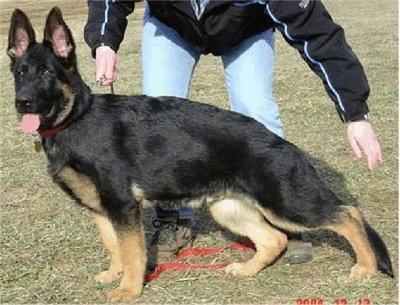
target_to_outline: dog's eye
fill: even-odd
[[[19,70],[16,71],[16,76],[19,77],[23,77],[26,73],[28,71],[28,67],[24,65],[22,66],[21,66]]]

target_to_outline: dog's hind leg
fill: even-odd
[[[101,272],[95,276],[95,281],[102,283],[109,283],[117,280],[121,277],[123,270],[123,265],[121,261],[119,246],[117,235],[110,220],[105,216],[95,212],[94,216],[100,232],[100,237],[102,242],[108,253],[110,258],[110,262],[109,269],[105,271]]]
[[[346,238],[352,247],[355,253],[357,263],[352,268],[350,276],[350,279],[367,279],[374,275],[377,270],[377,260],[372,249],[365,230],[361,216],[358,209],[356,207],[348,206],[342,216],[342,221],[328,225],[327,228]]]
[[[256,253],[253,258],[245,262],[231,264],[226,267],[225,271],[236,276],[253,276],[269,264],[273,262],[278,255],[287,247],[287,236],[283,233],[274,228],[268,224],[250,199],[243,196],[243,198],[227,198],[213,202],[210,206],[210,210],[213,217],[218,223],[235,233],[249,238],[255,245],[256,249]]]

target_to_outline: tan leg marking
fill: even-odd
[[[352,267],[349,279],[351,280],[355,279],[360,280],[371,278],[377,271],[377,264],[375,256],[368,240],[359,211],[356,207],[348,207],[349,212],[343,222],[329,226],[328,229],[330,229],[346,238],[352,247],[356,255],[357,264]]]
[[[139,296],[142,292],[146,262],[146,253],[144,233],[141,222],[132,228],[127,227],[123,228],[119,231],[114,231],[113,225],[108,221],[104,215],[104,211],[101,205],[100,197],[93,182],[85,175],[77,172],[69,167],[64,167],[57,175],[81,201],[85,205],[97,213],[96,220],[99,226],[101,238],[106,248],[110,254],[110,269],[104,273],[99,274],[95,279],[104,282],[112,281],[118,278],[122,268],[123,274],[119,287],[109,292],[107,297],[110,302],[127,302]]]
[[[100,198],[98,193],[96,187],[89,177],[76,171],[70,167],[64,167],[58,174],[58,176],[67,186],[81,202],[89,208],[99,213],[103,213],[103,208],[101,207]]]
[[[253,258],[245,262],[231,264],[226,267],[225,271],[236,276],[253,276],[273,261],[287,246],[287,236],[283,233],[272,227],[268,224],[255,206],[253,202],[245,198],[239,198],[237,199],[225,199],[213,203],[210,207],[211,213],[216,221],[233,232],[249,238],[253,241],[256,247],[256,253]]]
[[[104,246],[108,253],[110,258],[110,262],[109,269],[105,271],[101,272],[95,276],[95,281],[102,283],[109,283],[117,280],[121,277],[123,270],[123,265],[121,261],[120,254],[119,245],[116,233],[110,221],[107,217],[100,214],[95,213],[95,219],[100,231],[100,237]]]
[[[102,242],[110,256],[110,265],[109,270],[102,272],[95,276],[95,280],[102,283],[108,283],[119,279],[123,270],[119,252],[119,246],[116,234],[111,223],[104,214],[103,209],[100,203],[100,198],[96,188],[90,178],[83,174],[77,172],[70,167],[64,167],[58,174],[58,176],[84,205],[95,211],[95,219],[99,229]]]
[[[107,295],[107,300],[113,303],[124,302],[128,302],[140,296],[143,288],[144,277],[146,265],[146,253],[144,233],[141,223],[134,228],[118,232],[118,239],[120,252],[120,256],[124,272],[119,287],[111,291]]]
[[[135,200],[140,204],[142,205],[143,201],[145,200],[144,196],[144,192],[139,186],[135,185],[133,185],[132,188],[132,192],[134,195]]]

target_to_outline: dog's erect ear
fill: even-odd
[[[44,37],[43,44],[53,49],[54,54],[59,57],[66,59],[74,54],[75,44],[71,32],[63,19],[61,11],[58,7],[54,7],[49,13],[46,21],[46,25],[44,31]]]
[[[35,33],[33,29],[32,25],[28,17],[23,11],[19,9],[15,9],[12,15],[11,20],[9,31],[8,44],[7,53],[13,62],[18,58],[22,56],[27,50],[29,46],[36,43]]]

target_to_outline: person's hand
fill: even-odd
[[[368,121],[357,121],[355,122],[351,122],[348,124],[347,133],[349,142],[352,149],[357,159],[361,159],[364,153],[365,157],[366,155],[367,161],[368,169],[373,170],[378,163],[382,161],[382,157],[380,145],[371,125]]]
[[[117,78],[118,71],[116,66],[117,64],[117,58],[116,54],[110,47],[106,46],[101,46],[96,49],[96,81],[100,81],[101,85],[106,86],[110,86]]]

